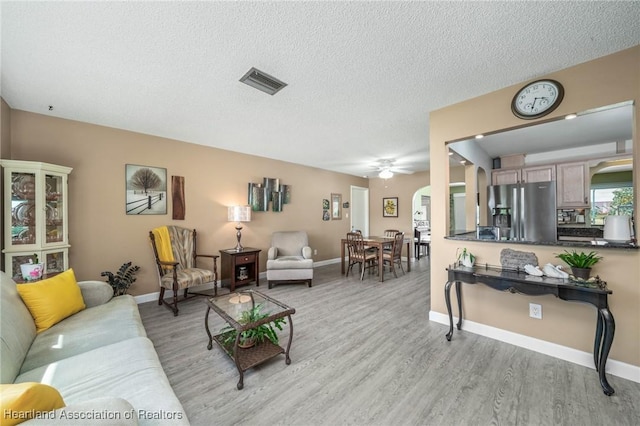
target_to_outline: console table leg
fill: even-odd
[[[604,335],[602,340],[602,344],[599,355],[598,371],[601,385],[605,394],[609,396],[614,394],[615,390],[610,386],[606,378],[605,369],[606,363],[615,333],[615,322],[613,316],[607,308],[599,309],[599,313],[604,323]]]
[[[599,371],[599,365],[600,351],[602,346],[603,328],[604,324],[604,320],[599,309],[597,312],[596,332],[595,335],[594,348],[593,352],[594,360],[596,371]]]
[[[447,341],[451,341],[451,340],[453,333],[453,321],[451,305],[450,296],[450,290],[451,286],[453,283],[452,281],[448,281],[445,286],[445,300],[448,313],[450,326],[449,331],[446,335],[446,337]]]
[[[460,281],[456,281],[455,283],[455,287],[457,300],[459,316],[457,325],[457,329],[461,331],[462,317],[461,296],[461,285]]]

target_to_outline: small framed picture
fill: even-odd
[[[383,217],[398,217],[398,197],[391,197],[389,198],[383,198]]]
[[[500,228],[492,226],[477,226],[477,239],[482,240],[500,240]]]

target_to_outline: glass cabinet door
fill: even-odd
[[[37,229],[36,214],[36,174],[25,172],[11,172],[11,195],[10,199],[11,207],[10,232],[11,238],[10,242],[12,246],[22,247],[36,244]]]
[[[64,202],[64,181],[63,176],[51,174],[45,174],[45,241],[45,245],[59,243],[65,241],[66,227],[64,211],[65,207]]]

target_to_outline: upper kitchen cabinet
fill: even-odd
[[[492,177],[492,185],[500,185],[515,184],[520,182],[521,178],[521,169],[497,169],[492,171],[491,175]]]
[[[589,199],[589,167],[588,162],[574,162],[572,163],[556,164],[557,174],[557,209],[576,208],[587,208],[590,206]]]
[[[72,169],[68,167],[39,162],[11,160],[0,160],[0,164],[4,170],[4,240],[5,270],[13,276],[20,276],[20,264],[27,263],[35,253],[44,265],[44,273],[55,273],[68,269],[68,209],[67,200],[68,176]]]
[[[556,165],[543,165],[545,166],[528,167],[522,169],[522,183],[548,182],[556,180]]]
[[[518,169],[498,169],[492,170],[492,185],[500,185],[522,183],[547,182],[556,180],[555,175],[556,170],[555,165],[545,165],[543,166],[535,166]]]

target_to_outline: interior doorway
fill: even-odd
[[[351,186],[350,203],[350,221],[351,229],[359,229],[365,237],[369,235],[369,190],[370,189],[356,186]]]

